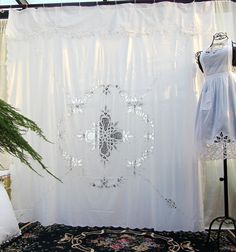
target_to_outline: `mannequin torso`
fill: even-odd
[[[228,40],[228,38],[227,34],[223,32],[219,32],[219,33],[214,34],[212,42],[208,49],[207,48],[206,52],[211,52],[215,50],[222,49],[220,48],[224,47]],[[236,66],[236,43],[234,42],[232,42],[232,66]],[[202,51],[200,51],[195,54],[196,60],[201,71],[204,72],[203,69],[202,64],[201,66],[200,58]]]

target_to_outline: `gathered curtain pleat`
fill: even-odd
[[[7,43],[6,32],[7,20],[0,20],[0,99],[7,101],[7,61],[6,63],[7,57]],[[4,169],[9,169],[9,163],[10,161],[8,156],[4,153],[0,152],[0,157],[1,163],[0,170]]]
[[[7,21],[5,20],[0,20],[0,98],[6,100],[7,98],[7,90],[6,71],[6,51],[7,53],[6,46],[6,29]]]

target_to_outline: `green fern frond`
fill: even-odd
[[[34,121],[31,120],[21,114],[13,107],[4,101],[0,99],[0,151],[5,151],[11,155],[17,157],[20,161],[26,165],[35,172],[40,175],[32,166],[28,160],[29,155],[33,159],[40,164],[41,168],[45,170],[49,174],[61,182],[63,182],[47,169],[47,167],[43,164],[41,155],[38,154],[23,137],[23,134],[29,130],[33,131],[40,137],[47,141],[48,141],[41,130]]]

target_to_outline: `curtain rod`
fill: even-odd
[[[161,2],[167,2],[186,3],[198,2],[211,1],[215,1],[213,0],[122,0],[112,1],[102,0],[104,1],[84,2],[73,2],[49,3],[29,4],[8,5],[0,5],[0,9],[10,9],[14,8],[21,9],[31,8],[48,7],[55,7],[74,6],[87,6],[106,5],[115,5],[128,3],[139,4],[139,3],[143,4],[148,3],[146,4],[151,4]]]

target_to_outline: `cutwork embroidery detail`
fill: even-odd
[[[129,139],[133,137],[129,132],[125,132],[125,131],[118,128],[118,122],[113,123],[111,117],[110,112],[107,108],[106,105],[100,116],[99,121],[98,123],[94,123],[92,128],[91,130],[87,130],[83,133],[77,135],[77,136],[80,140],[84,140],[92,145],[92,150],[99,149],[99,154],[101,158],[102,162],[104,162],[105,165],[107,161],[108,161],[112,151],[117,148],[118,143],[129,141]]]
[[[154,148],[152,145],[151,147],[143,152],[141,157],[134,160],[130,161],[127,162],[127,167],[131,167],[133,170],[133,175],[136,175],[137,173],[138,168],[142,166],[142,164],[145,160],[146,159],[150,156]]]
[[[65,152],[64,151],[62,155],[63,157],[67,162],[70,168],[67,172],[68,174],[73,168],[74,167],[78,167],[82,166],[82,160],[72,156]]]
[[[207,160],[209,160],[226,159],[236,158],[236,145],[235,141],[231,140],[229,136],[228,135],[224,135],[223,132],[220,132],[220,134],[216,136],[212,144],[207,144],[205,145],[201,154],[201,157]]]
[[[103,89],[103,91],[102,89],[103,94],[108,95],[106,94],[111,94],[110,87],[111,89],[111,85],[102,85]]]
[[[70,111],[69,113],[73,113],[77,112],[81,113],[83,112],[86,101],[85,99],[81,99],[73,98],[70,104],[69,103]]]
[[[214,143],[230,143],[231,142],[230,138],[226,135],[224,137],[224,135],[221,131],[220,135],[215,137]]]
[[[120,142],[122,142],[123,136],[122,137],[122,132],[121,130],[117,128],[118,122],[113,123],[111,120],[111,117],[108,111],[106,105],[105,108],[102,112],[102,115],[100,116],[99,127],[99,145],[100,155],[103,161],[107,162],[112,150],[116,149],[116,145]]]
[[[101,189],[104,188],[115,188],[119,186],[124,180],[125,179],[122,176],[115,179],[109,179],[105,177],[104,177],[101,179],[96,183],[97,182],[92,183],[92,187],[96,187]]]
[[[127,98],[128,112],[136,112],[136,110],[141,110],[143,105],[142,99],[132,98]]]
[[[169,198],[170,199],[165,198],[166,203],[167,203],[170,208],[175,208],[176,209],[177,208],[176,204],[173,200]]]
[[[75,133],[76,139],[88,143],[92,146],[92,150],[98,150],[98,154],[105,167],[110,160],[114,150],[117,150],[119,144],[132,141],[130,139],[136,139],[142,137],[142,136],[134,136],[128,131],[126,131],[118,126],[121,122],[117,121],[113,121],[111,112],[107,105],[106,101],[109,101],[111,95],[116,95],[115,91],[121,99],[120,100],[126,108],[127,112],[135,115],[136,119],[140,119],[146,124],[143,138],[145,149],[136,158],[126,161],[127,175],[128,175],[131,167],[132,174],[135,175],[142,172],[144,161],[149,158],[154,148],[153,144],[155,136],[154,131],[154,125],[149,115],[143,111],[143,106],[144,102],[143,99],[144,95],[137,97],[131,96],[117,85],[103,85],[99,84],[89,90],[81,97],[73,97],[67,94],[67,114],[64,114],[58,125],[58,131],[59,149],[63,158],[69,167],[69,171],[76,167],[84,166],[83,160],[78,158],[75,155],[75,149],[70,151],[65,150],[64,143],[67,139],[77,142],[71,133],[67,136],[68,132],[66,131],[67,127],[70,127],[70,121],[76,125],[77,125],[78,117],[86,112],[88,103],[93,98],[98,98],[94,95],[103,95],[105,99],[104,108],[100,111],[100,115],[98,121],[93,122],[91,128],[83,131]],[[97,182],[92,182],[91,185],[98,188],[110,188],[115,186],[118,187],[124,179],[123,173],[118,179],[115,179],[116,183],[112,182],[112,179],[105,176]],[[86,169],[82,169],[84,171],[86,175]]]

